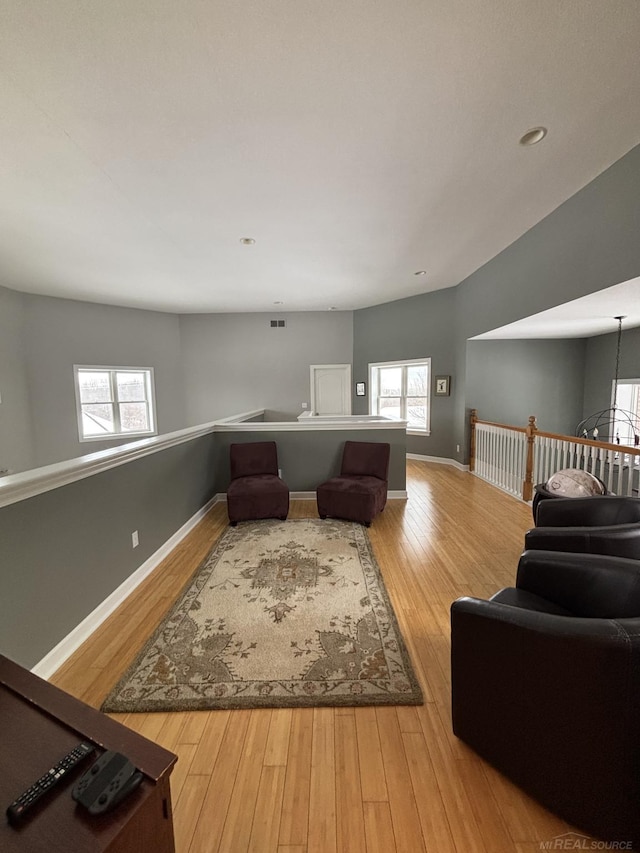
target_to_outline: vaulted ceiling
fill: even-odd
[[[340,0],[108,0],[2,0],[0,30],[0,284],[27,292],[173,312],[295,310],[355,309],[457,284],[640,142],[640,1],[632,0],[500,0]],[[537,146],[519,145],[523,133],[540,125],[549,132]]]

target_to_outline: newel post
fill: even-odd
[[[523,501],[528,501],[532,500],[533,494],[533,475],[534,453],[535,435],[537,431],[536,416],[529,416],[529,422],[526,431],[527,440],[526,453],[525,479],[523,483],[522,492]]]
[[[471,409],[470,420],[470,443],[469,466],[469,471],[473,473],[475,466],[476,438],[476,423],[478,419],[477,414],[477,409]]]

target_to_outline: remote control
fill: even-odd
[[[14,825],[23,819],[28,811],[51,789],[62,782],[71,770],[94,751],[93,743],[81,742],[40,778],[20,795],[6,810],[9,823]]]

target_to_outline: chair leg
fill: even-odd
[[[230,524],[230,526],[235,527],[237,526],[237,521],[231,521]]]
[[[322,520],[326,520],[327,516],[325,515],[320,515],[320,519]]]

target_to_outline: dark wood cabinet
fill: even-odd
[[[36,676],[4,657],[0,656],[0,805],[2,809],[0,824],[0,850],[4,853],[157,853],[175,852],[170,787],[170,776],[176,756]],[[92,816],[70,797],[73,784],[91,764],[91,759],[76,768],[61,785],[52,789],[17,828],[9,825],[5,813],[6,807],[80,741],[91,741],[96,747],[95,760],[103,750],[114,750],[127,756],[144,774],[144,780],[137,789],[110,812],[99,816]]]

